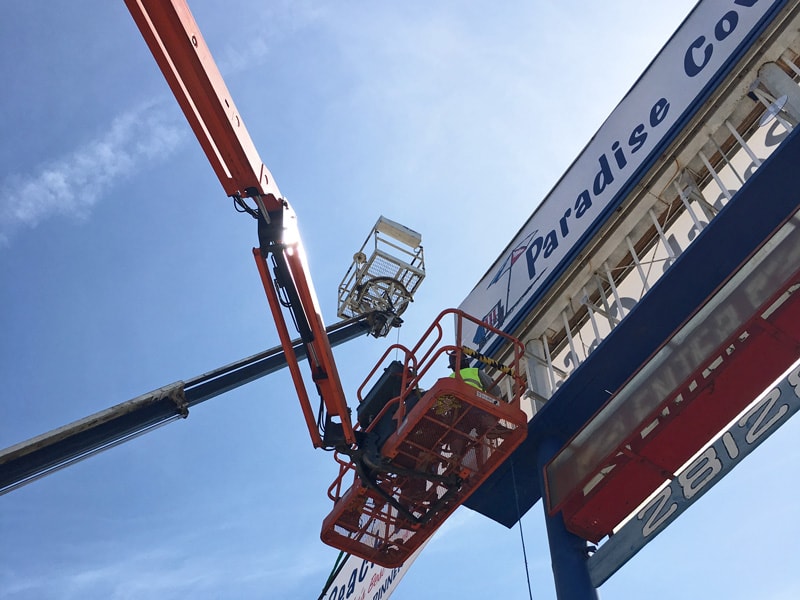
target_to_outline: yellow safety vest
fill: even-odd
[[[485,391],[480,379],[479,369],[475,368],[464,368],[460,370],[460,375],[464,382],[480,390]],[[455,372],[450,374],[450,378],[455,378]]]

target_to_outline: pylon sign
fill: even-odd
[[[494,264],[458,308],[508,333],[513,332],[534,305],[565,270],[661,153],[680,131],[730,68],[755,41],[758,33],[786,2],[782,0],[731,0],[727,2],[704,0],[697,5],[540,205]],[[465,332],[465,338],[490,355],[499,344],[495,336],[480,327]]]
[[[379,566],[371,562],[348,554],[338,568],[336,574],[332,577],[319,597],[319,600],[387,600],[397,587],[400,581],[424,548],[422,545],[402,566],[391,569]]]
[[[681,514],[708,491],[800,409],[800,363],[796,363],[787,375],[757,401],[719,437],[679,473],[668,485],[663,488],[627,523],[589,559],[589,569],[593,585],[598,588],[631,557],[660,533]]]

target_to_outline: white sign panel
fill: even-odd
[[[458,308],[508,333],[512,332],[531,305],[542,295],[621,201],[642,174],[698,107],[703,96],[713,88],[737,55],[751,44],[762,22],[772,17],[784,2],[779,0],[702,0],[695,8],[516,236],[501,257]],[[494,335],[474,326],[464,332],[464,340],[491,354]]]
[[[319,600],[387,600],[395,589],[406,572],[425,546],[424,544],[400,567],[392,569],[385,568],[360,558],[349,555],[339,572],[322,593]]]

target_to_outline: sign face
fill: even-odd
[[[785,377],[758,401],[747,409],[721,436],[700,454],[642,508],[604,544],[599,549],[587,562],[592,583],[597,588],[642,548],[660,533],[692,504],[717,483],[741,461],[800,409],[800,363],[796,363]]]
[[[322,593],[319,600],[385,600],[389,598],[411,565],[426,545],[422,545],[401,567],[389,569],[352,555],[348,556],[338,574]]]
[[[545,293],[669,143],[743,51],[753,43],[760,28],[784,2],[780,0],[704,0],[699,3],[544,200],[494,265],[458,308],[505,332],[513,332],[533,304]],[[471,325],[464,333],[464,341],[490,354],[494,351],[495,334]]]

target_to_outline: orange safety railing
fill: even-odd
[[[398,567],[428,539],[457,507],[492,474],[525,438],[527,431],[527,417],[520,407],[521,396],[526,388],[523,359],[524,348],[520,342],[458,310],[453,309],[442,312],[416,345],[409,350],[399,344],[390,347],[373,369],[358,392],[360,403],[365,401],[365,390],[393,354],[402,355],[398,392],[366,423],[360,423],[356,431],[360,446],[347,459],[337,454],[341,472],[327,491],[336,505],[323,524],[321,538],[328,544],[386,567]],[[484,390],[467,383],[457,369],[452,377],[447,375],[451,354],[459,365],[465,351],[461,342],[461,329],[465,320],[486,327],[507,341],[507,362],[491,378]],[[455,319],[455,344],[444,344],[445,319]]]

